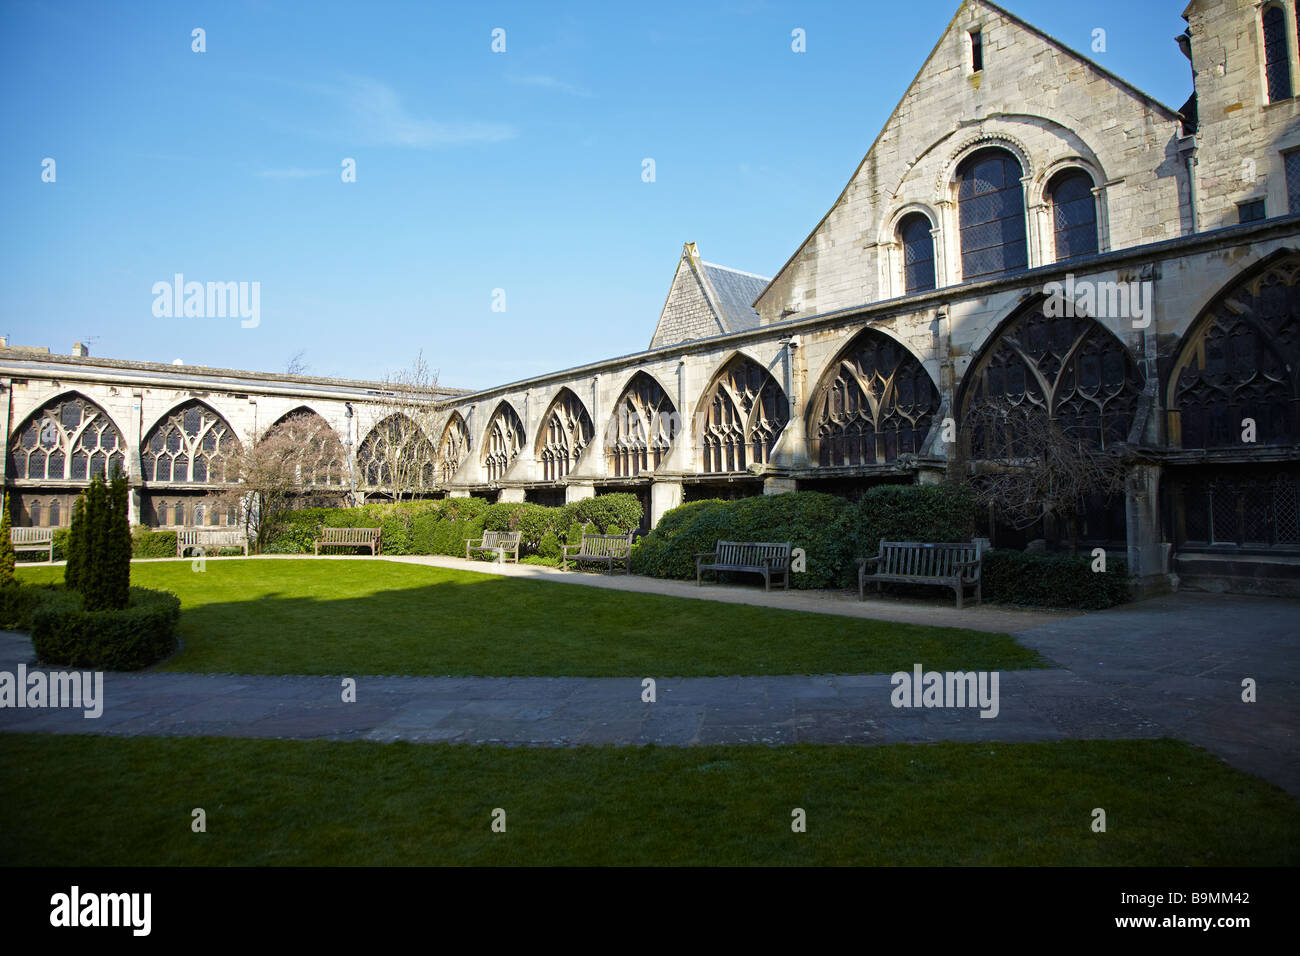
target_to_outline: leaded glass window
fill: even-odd
[[[1027,267],[1027,248],[1022,179],[1023,171],[1019,162],[1011,153],[999,148],[987,148],[976,152],[962,163],[958,170],[958,198],[963,280],[968,281],[1022,270]]]

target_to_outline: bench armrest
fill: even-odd
[[[701,553],[696,553],[694,556],[697,561],[702,558],[717,558],[717,551],[713,552]]]
[[[868,564],[877,563],[882,559],[879,555],[872,557],[857,558],[857,563],[864,571]]]
[[[956,568],[963,568],[979,566],[982,562],[980,558],[975,560],[960,562],[954,562],[953,567]]]
[[[564,544],[561,545],[563,553],[567,555],[570,551],[579,552],[582,546],[581,544]]]
[[[478,539],[467,539],[466,542],[467,546],[473,546],[477,547],[482,545],[483,537]]]

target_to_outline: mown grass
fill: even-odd
[[[1005,634],[885,622],[603,589],[556,582],[506,578],[474,572],[386,562],[334,560],[210,560],[201,574],[188,561],[133,564],[132,585],[169,590],[182,598],[181,652],[159,666],[161,670],[218,673],[485,676],[694,676],[890,672],[909,669],[917,662],[937,670],[998,670],[1043,666],[1040,656]],[[61,581],[62,568],[21,568],[23,581]]]
[[[1204,751],[1176,741],[1068,741],[1053,743],[848,746],[527,749],[441,745],[279,741],[217,738],[131,738],[0,734],[0,865],[734,865],[1295,865],[1300,859],[1300,807],[1279,789],[1232,769]],[[791,831],[793,809],[806,811],[806,833]],[[1106,832],[1092,831],[1093,809],[1106,809]],[[206,833],[192,832],[193,809],[206,812]],[[505,809],[506,832],[490,829],[495,808]]]

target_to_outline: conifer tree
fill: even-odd
[[[111,483],[109,498],[111,508],[106,529],[107,538],[104,551],[105,573],[105,598],[109,607],[121,609],[127,606],[129,598],[130,564],[132,548],[129,520],[129,496],[127,479],[120,469],[116,469]]]
[[[65,574],[65,585],[67,589],[80,592],[84,584],[86,557],[85,539],[86,535],[86,496],[84,492],[79,494],[74,503],[67,547]]]
[[[107,487],[101,475],[96,473],[86,493],[86,529],[82,547],[85,562],[78,576],[83,598],[83,605],[86,610],[104,610],[110,608],[108,593],[108,579],[105,560],[110,512]]]
[[[15,582],[15,573],[16,556],[11,539],[11,523],[7,492],[3,495],[2,515],[0,519],[0,586],[11,584]]]

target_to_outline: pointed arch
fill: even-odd
[[[268,428],[265,435],[282,432],[290,436],[301,449],[297,464],[301,481],[308,487],[347,485],[348,466],[346,451],[336,432],[318,412],[304,405],[287,412]]]
[[[1045,315],[1046,297],[1038,296],[1018,308],[1002,323],[964,375],[960,404],[963,420],[968,420],[975,405],[1000,402],[1017,407],[1028,404],[1044,409],[1065,433],[1100,449],[1127,439],[1145,379],[1126,346],[1100,322],[1083,314],[1056,316]],[[971,455],[983,458],[986,436],[972,436]]]
[[[554,481],[564,477],[575,467],[594,436],[594,426],[584,403],[571,389],[563,387],[556,395],[543,417],[536,444],[536,454],[542,464],[544,480]]]
[[[360,483],[365,487],[390,490],[400,495],[418,490],[432,488],[434,484],[434,450],[432,444],[416,422],[405,414],[399,412],[387,416],[374,425],[358,447],[357,462]]]
[[[104,409],[92,400],[78,392],[67,392],[47,402],[39,409],[31,413],[10,438],[7,474],[13,479],[89,481],[96,473],[111,478],[115,468],[127,473],[126,444],[122,434]]]
[[[182,403],[155,424],[145,438],[141,452],[142,467],[145,482],[170,483],[224,483],[232,479],[226,474],[229,457],[241,444],[226,419],[204,402],[194,399]]]
[[[751,464],[764,464],[768,462],[777,438],[789,420],[789,407],[786,395],[769,371],[747,355],[738,352],[722,365],[698,405],[697,425],[706,473],[744,471]]]
[[[1300,264],[1300,252],[1286,249],[1245,271],[1217,293],[1190,326],[1171,371],[1166,396],[1170,443],[1181,448],[1242,448],[1243,421],[1254,420],[1256,445],[1290,444],[1300,439]]]
[[[499,481],[524,449],[526,440],[523,424],[517,412],[508,402],[503,400],[498,405],[488,423],[482,451],[484,465],[487,471],[489,481]]]
[[[874,328],[865,328],[851,339],[824,372],[810,402],[808,414],[809,457],[823,467],[875,465],[893,463],[901,454],[919,454],[941,403],[938,389],[919,359],[897,340]]]
[[[440,481],[445,484],[452,481],[455,473],[461,466],[471,450],[471,437],[466,421],[459,411],[453,411],[442,433],[438,451],[438,476]]]
[[[632,477],[657,470],[666,458],[680,429],[680,415],[665,390],[656,379],[644,370],[637,370],[628,381],[615,404],[606,429],[605,450],[609,473],[616,477]]]

